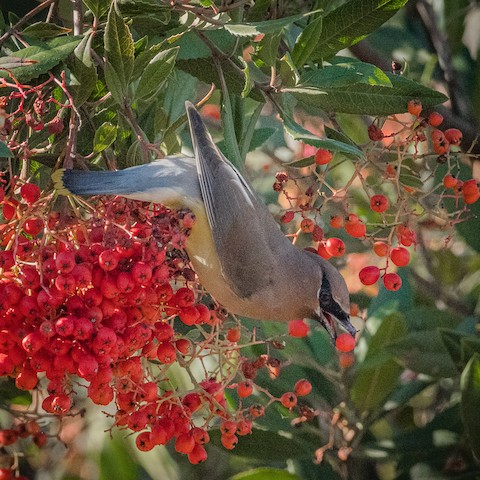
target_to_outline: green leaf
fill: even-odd
[[[23,31],[23,33],[31,37],[45,39],[57,37],[71,32],[71,28],[67,28],[51,23],[41,22],[37,22],[26,27]]]
[[[220,79],[211,58],[197,58],[186,60],[177,60],[176,67],[210,85],[213,83],[220,86]],[[229,92],[240,96],[244,90],[245,84],[245,79],[243,75],[239,75],[239,71],[237,70],[229,63],[223,62],[222,69]],[[249,97],[261,103],[265,103],[265,99],[261,93],[254,89],[249,92]]]
[[[302,478],[285,470],[278,469],[276,468],[262,467],[242,472],[233,476],[228,479],[231,480],[300,480]]]
[[[99,470],[98,475],[99,480],[109,480],[113,479],[120,480],[138,480],[140,478],[140,468],[138,464],[131,459],[135,456],[127,442],[120,434],[115,434],[112,439],[105,436],[104,446],[100,452],[100,457],[98,463]]]
[[[322,32],[323,24],[323,18],[319,13],[319,15],[311,19],[307,26],[298,37],[295,44],[291,55],[293,63],[299,68],[303,66],[309,59],[316,48]]]
[[[266,66],[271,67],[275,65],[278,57],[278,52],[280,44],[282,37],[282,33],[274,33],[276,34],[267,35],[259,42],[255,44],[256,48],[255,53],[252,58],[258,66]]]
[[[156,0],[118,0],[118,6],[123,14],[129,16],[147,16],[163,24],[168,23],[170,16],[169,9],[172,7],[159,4]]]
[[[429,107],[447,101],[445,95],[399,75],[386,74],[392,85],[391,89],[383,85],[363,83],[359,82],[351,84],[347,79],[353,74],[344,71],[342,77],[336,80],[333,85],[322,81],[323,77],[314,86],[313,81],[320,79],[321,74],[308,78],[309,84],[281,90],[290,94],[302,104],[308,107],[314,107],[321,110],[347,113],[373,115],[389,115],[395,113],[404,113],[407,109],[408,101],[414,98],[420,99],[424,107]],[[334,66],[323,69],[328,72]]]
[[[312,57],[313,61],[331,57],[341,50],[349,47],[355,44],[371,32],[375,30],[385,22],[407,3],[408,0],[351,0],[332,11],[323,18],[323,28]]]
[[[354,382],[351,389],[351,397],[357,408],[362,412],[372,410],[380,406],[385,399],[390,395],[397,383],[400,374],[403,369],[394,359],[392,355],[385,352],[385,348],[394,341],[404,336],[407,330],[405,320],[402,314],[398,313],[394,313],[384,318],[376,333],[369,342],[368,349],[364,362],[357,371]]]
[[[100,153],[111,145],[112,145],[115,140],[117,136],[117,126],[112,124],[113,123],[105,122],[96,130],[93,142],[93,153]]]
[[[356,157],[363,157],[364,153],[360,149],[353,145],[344,143],[336,140],[325,138],[321,138],[306,130],[295,122],[291,117],[284,113],[282,116],[284,123],[285,130],[291,135],[293,139],[300,141],[319,148],[325,148],[333,151],[352,154]]]
[[[320,12],[317,10],[278,19],[252,23],[243,23],[239,24],[231,23],[225,24],[224,28],[235,36],[255,36],[261,34],[278,33],[285,27],[293,23],[302,20],[310,15]]]
[[[480,459],[480,417],[478,413],[480,402],[480,355],[476,354],[470,359],[461,376],[461,411],[465,429],[470,440],[470,445],[477,458]]]
[[[92,12],[95,17],[99,18],[108,11],[109,8],[111,3],[111,0],[83,0],[83,2]]]
[[[147,97],[155,93],[163,86],[173,69],[179,49],[179,47],[174,48],[162,51],[155,55],[145,68],[142,74],[135,94],[137,98],[142,98]]]
[[[265,430],[255,429],[251,435],[244,439],[246,441],[240,441],[235,448],[235,455],[252,459],[260,459],[264,462],[280,461],[284,462],[289,458],[311,458],[312,452],[304,444],[299,442],[298,439],[290,435]],[[221,437],[219,430],[210,431],[211,442],[215,445],[221,445],[220,437]]]
[[[14,156],[10,149],[8,147],[4,142],[0,140],[0,157],[5,158],[13,158]]]
[[[104,68],[105,82],[115,102],[120,105],[124,104],[126,96],[126,86],[123,81],[119,77],[115,68],[107,61]]]
[[[14,53],[13,57],[17,57],[26,59],[32,63],[29,65],[16,67],[11,69],[16,78],[21,82],[27,82],[47,72],[57,65],[62,61],[68,57],[80,42],[81,37],[66,36],[53,39],[45,42],[41,42],[37,45],[25,48]],[[8,77],[8,72],[4,71],[0,71],[0,77]]]
[[[107,85],[110,89],[109,80],[115,77],[115,88],[121,87],[122,97],[126,94],[129,81],[133,72],[134,60],[134,42],[132,36],[128,27],[125,23],[122,16],[118,10],[116,3],[113,3],[110,9],[105,30],[104,42],[106,58],[109,65],[110,72],[107,79],[107,73],[106,76]]]
[[[315,162],[315,158],[314,156],[311,156],[290,162],[285,164],[285,166],[287,166],[290,168],[303,168],[308,167],[314,164]]]
[[[95,88],[98,77],[96,67],[91,56],[91,43],[94,35],[86,35],[75,49],[70,59],[70,68],[72,75],[69,89],[75,101],[76,108],[79,108],[91,95]]]
[[[13,404],[16,405],[22,405],[27,406],[31,404],[32,399],[30,393],[26,391],[18,389],[12,379],[7,379],[4,377],[0,379],[0,405],[4,407],[4,408],[9,407]]]
[[[462,364],[462,356],[461,341],[466,335],[457,331],[450,329],[443,328],[439,330],[443,344],[448,351],[452,360],[457,366],[461,371],[464,367],[464,364]]]
[[[436,377],[452,377],[458,374],[456,367],[443,342],[440,328],[450,328],[459,323],[459,319],[446,312],[440,311],[434,308],[418,307],[405,312],[409,333],[402,339],[388,346],[388,350],[393,353],[404,366],[420,373],[424,373]]]

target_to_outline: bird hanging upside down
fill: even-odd
[[[159,203],[173,209],[186,207],[194,213],[196,220],[186,244],[186,251],[201,283],[216,300],[232,313],[260,320],[287,321],[300,318],[311,318],[320,321],[332,338],[336,339],[336,321],[354,337],[356,331],[349,319],[349,295],[344,279],[333,265],[318,255],[295,247],[284,235],[266,207],[259,199],[249,184],[217,148],[199,114],[191,103],[187,101],[186,106],[195,157],[171,157],[118,171],[92,172],[69,170],[58,170],[52,175],[58,194],[98,195],[103,194],[120,195],[131,199]]]

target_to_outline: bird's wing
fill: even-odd
[[[222,154],[215,145],[200,116],[191,103],[187,108],[196,160],[201,192],[224,277],[233,291],[241,298],[248,297],[275,281],[272,271],[278,259],[274,255],[285,239],[264,204],[259,201],[251,187],[234,167]]]

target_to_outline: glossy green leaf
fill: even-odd
[[[23,31],[23,33],[31,37],[42,39],[54,38],[71,32],[71,29],[60,26],[53,23],[41,22],[37,22],[26,27]]]
[[[117,136],[117,126],[112,124],[113,123],[105,122],[96,130],[93,142],[93,153],[100,153],[113,144]]]
[[[107,12],[110,6],[112,0],[83,0],[83,2],[92,12],[95,17],[100,18],[103,14]]]
[[[15,67],[11,69],[16,78],[21,82],[26,82],[46,73],[68,57],[80,42],[81,38],[72,36],[63,36],[25,48],[15,52],[13,56],[25,59],[31,62],[29,65]],[[4,70],[0,70],[0,77],[7,77],[8,73]]]
[[[477,458],[480,458],[480,417],[479,413],[480,399],[480,354],[474,354],[466,366],[461,376],[461,410],[465,429],[470,440],[470,445]]]
[[[331,57],[341,50],[349,47],[355,44],[371,32],[375,30],[397,12],[400,8],[406,4],[408,0],[351,0],[332,11],[324,17],[321,35],[317,43],[312,59],[317,60]]]
[[[103,448],[100,452],[100,456],[98,464],[98,480],[139,480],[139,465],[132,461],[133,451],[132,453],[127,441],[120,435],[114,435],[112,439],[106,436]]]
[[[357,408],[361,411],[370,411],[378,407],[386,399],[396,386],[400,374],[403,369],[394,359],[392,355],[386,355],[385,348],[390,344],[396,340],[403,337],[407,331],[404,317],[399,313],[394,313],[384,318],[376,333],[371,339],[368,345],[368,351],[364,360],[364,364],[360,365],[356,374],[355,379],[351,388],[351,397]],[[374,361],[376,357],[380,357],[378,362]]]
[[[308,25],[302,31],[298,37],[295,44],[291,55],[293,63],[299,68],[303,66],[309,59],[316,48],[322,32],[323,16],[319,14],[311,19]]]
[[[0,157],[7,158],[13,158],[14,155],[13,154],[6,144],[4,142],[0,140]]]
[[[266,462],[279,461],[283,462],[290,458],[310,458],[313,453],[306,445],[302,443],[294,436],[265,430],[255,429],[252,434],[245,438],[246,441],[240,441],[235,448],[235,455],[252,459],[260,459]],[[219,430],[210,431],[211,442],[215,445],[221,445]]]
[[[126,93],[128,84],[132,74],[134,63],[134,42],[130,31],[118,9],[116,3],[113,3],[110,9],[106,26],[104,38],[105,53],[107,61],[110,66],[109,78],[106,78],[108,87],[109,79],[115,77],[121,88],[123,94]]]
[[[314,78],[309,79],[310,84],[281,90],[290,94],[300,103],[310,108],[314,107],[324,111],[331,111],[356,114],[379,115],[386,115],[406,112],[408,101],[414,98],[420,99],[424,107],[429,107],[445,102],[447,98],[441,93],[401,76],[391,74],[387,75],[392,84],[391,88],[381,85],[372,85],[365,83],[355,83],[351,84],[347,81],[351,73],[344,73],[344,78],[337,80],[333,87],[326,84],[319,84],[313,85]]]
[[[30,405],[32,400],[31,395],[28,391],[21,390],[17,388],[13,379],[9,378],[0,378],[0,405],[5,408],[9,408],[12,404],[17,405],[22,405],[26,406]]]
[[[300,480],[302,478],[285,470],[274,468],[263,467],[251,470],[245,471],[235,475],[228,480]]]
[[[364,153],[358,148],[356,146],[331,139],[325,138],[321,138],[304,129],[293,120],[288,115],[284,114],[282,118],[283,118],[285,130],[291,135],[293,139],[300,141],[319,148],[325,148],[333,151],[352,154],[356,157],[363,157]]]
[[[173,69],[179,48],[173,48],[159,52],[146,66],[141,76],[137,89],[135,93],[137,98],[142,98],[147,97],[157,92],[165,83]]]
[[[117,71],[109,61],[105,62],[104,70],[105,80],[107,87],[116,103],[120,105],[124,104],[126,96],[126,86],[122,79],[118,76]]]
[[[279,32],[285,27],[293,23],[301,20],[313,14],[318,13],[318,11],[314,11],[277,19],[251,23],[229,23],[224,26],[225,29],[236,36],[255,36],[261,34],[267,34]]]
[[[79,108],[91,95],[95,88],[98,77],[96,67],[91,56],[91,44],[93,36],[91,35],[86,35],[75,49],[70,59],[70,63],[69,64],[72,75],[71,83],[69,89],[75,101],[75,105]]]

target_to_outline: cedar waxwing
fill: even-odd
[[[349,294],[344,280],[335,267],[318,255],[295,247],[284,235],[266,207],[235,167],[227,160],[214,143],[199,114],[191,103],[187,101],[186,106],[195,158],[171,157],[118,171],[91,172],[68,170],[60,170],[52,174],[58,193],[86,195],[113,194],[137,200],[160,203],[170,208],[188,208],[195,214],[196,221],[187,240],[185,248],[200,282],[217,301],[232,313],[260,320],[287,321],[300,318],[311,318],[320,321],[334,340],[336,336],[334,321],[338,322],[353,336],[357,332],[349,320]]]

